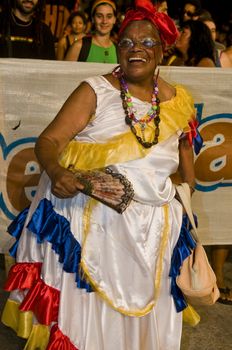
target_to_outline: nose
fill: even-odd
[[[132,49],[141,49],[143,47],[141,42],[139,41],[133,41],[133,44]]]
[[[107,16],[103,16],[102,18],[102,22],[105,23],[107,23],[107,19],[108,20]]]

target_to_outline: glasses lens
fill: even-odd
[[[134,44],[132,40],[128,38],[126,38],[122,39],[120,42],[119,40],[118,46],[123,49],[125,49],[130,48],[134,46]]]
[[[157,42],[154,40],[150,38],[146,38],[142,40],[141,39],[141,43],[143,47],[147,48],[151,48],[159,44],[159,42]]]

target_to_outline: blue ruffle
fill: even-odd
[[[9,252],[12,257],[16,258],[16,255],[19,241],[24,225],[28,212],[29,208],[25,208],[23,211],[18,214],[18,215],[12,222],[8,227],[7,232],[11,234],[12,236],[16,238],[16,240],[12,247],[10,248]]]
[[[177,312],[183,311],[187,306],[187,304],[182,292],[176,283],[176,278],[180,273],[180,268],[182,265],[184,260],[189,256],[196,245],[196,243],[193,238],[190,231],[192,227],[186,214],[183,216],[183,220],[179,238],[175,247],[173,251],[171,262],[171,266],[169,275],[171,278],[171,293],[173,297]],[[196,221],[196,216],[195,219]]]
[[[76,279],[77,287],[86,289],[87,292],[91,292],[92,288],[80,275],[81,247],[79,243],[74,237],[70,229],[70,224],[67,219],[55,212],[51,202],[45,198],[46,199],[41,200],[37,208],[33,214],[30,221],[27,226],[28,229],[37,236],[37,242],[40,243],[47,241],[52,244],[52,248],[59,256],[59,262],[63,264],[64,271],[76,274]],[[23,225],[22,221],[25,220],[27,212],[23,215],[19,215],[10,226],[17,230],[12,229],[10,233],[14,236],[21,235],[20,228],[22,232]]]
[[[203,139],[198,130],[197,128],[196,131],[196,135],[193,139],[193,143],[194,149],[195,154],[198,155],[203,145]]]

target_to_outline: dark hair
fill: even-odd
[[[202,9],[198,18],[198,20],[201,20],[203,22],[208,21],[215,22],[211,14],[208,10]]]
[[[77,17],[81,17],[85,26],[87,23],[87,19],[85,13],[81,11],[74,11],[76,12],[72,12],[67,22],[67,25],[71,25],[74,18]]]
[[[189,47],[187,52],[188,58],[185,64],[189,66],[195,66],[199,63],[201,59],[206,58],[211,58],[215,64],[214,52],[215,46],[210,30],[205,23],[197,20],[189,20],[184,23],[182,28],[189,28],[191,32],[189,43]]]
[[[11,12],[14,7],[15,9],[15,4],[16,4],[15,0],[3,0],[2,6],[3,22],[1,27],[2,29],[2,35],[3,37],[6,41],[8,49],[8,56],[11,57],[11,51],[10,30],[10,24]],[[45,0],[38,0],[38,2],[33,16],[35,25],[34,36],[33,35],[35,49],[36,49],[39,54],[40,50],[40,49],[43,44],[42,30],[43,20],[43,11],[45,4]]]
[[[183,5],[183,9],[186,4],[190,4],[194,6],[195,8],[195,10],[194,15],[198,15],[200,14],[202,9],[202,5],[200,0],[186,0]]]

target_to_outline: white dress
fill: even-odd
[[[50,192],[50,181],[46,174],[42,175],[35,198],[31,205],[19,243],[17,258],[17,263],[42,263],[42,268],[40,277],[45,285],[59,292],[58,319],[58,329],[74,347],[69,349],[93,350],[178,350],[180,346],[182,323],[182,313],[177,313],[170,291],[170,280],[169,273],[172,253],[178,238],[182,220],[182,207],[174,197],[175,191],[169,176],[176,171],[179,162],[178,149],[179,136],[184,130],[180,127],[175,132],[150,150],[146,156],[120,163],[111,164],[110,169],[126,176],[133,186],[135,194],[134,199],[122,215],[112,209],[81,194],[69,199],[58,199]],[[104,143],[116,135],[122,134],[128,131],[119,93],[104,77],[94,77],[86,80],[96,93],[97,99],[96,115],[89,124],[75,139],[82,143]],[[63,244],[69,253],[74,249],[76,253],[63,259],[63,250],[50,239],[42,239],[40,233],[31,228],[45,220],[41,212],[48,209],[60,219],[49,226],[54,229],[56,237],[63,234],[66,229],[68,233]],[[177,88],[177,95],[170,101],[161,103],[161,124],[162,122],[162,110],[171,105],[184,103],[183,90]],[[134,98],[133,102],[141,118],[147,112],[150,104]],[[14,291],[9,298],[20,304],[27,292]],[[39,215],[34,217],[32,225],[27,225],[41,201],[45,204]],[[82,276],[78,266],[75,271],[70,267],[81,254]],[[50,326],[57,322],[53,317]],[[65,350],[60,344],[56,349]],[[190,115],[186,115],[186,120],[190,119]],[[87,157],[87,153],[80,156]]]

